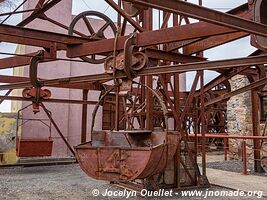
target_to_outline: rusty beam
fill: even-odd
[[[132,19],[132,17],[131,17],[125,13],[125,11],[117,4],[112,0],[105,0],[108,4],[122,16],[136,29],[140,32],[143,32],[144,30],[144,28],[140,26],[137,22]]]
[[[29,81],[29,78],[25,77],[13,76],[0,75],[0,83],[13,83],[24,82]]]
[[[263,86],[267,84],[267,78],[263,78],[250,84],[246,86],[231,92],[221,95],[220,96],[213,99],[205,103],[205,106],[208,106],[221,101],[225,100],[234,96],[248,91],[251,90],[255,89],[261,86]]]
[[[64,99],[41,99],[40,102],[53,103],[70,104],[74,104],[91,105],[95,105],[99,102],[97,101],[78,100]],[[0,100],[4,100],[17,101],[28,101],[33,102],[34,100],[34,98],[26,98],[18,96],[11,96],[1,95],[0,98]],[[109,103],[108,101],[107,103]]]
[[[103,88],[101,84],[97,82],[94,83],[90,82],[84,82],[80,83],[72,83],[60,84],[60,83],[56,85],[50,86],[53,87],[60,88],[77,89],[98,90],[96,91],[99,91],[103,89]],[[28,77],[14,76],[0,75],[0,83],[12,83],[21,84],[25,84],[25,82],[29,82],[30,80]],[[108,87],[108,85],[105,85],[105,87]],[[29,87],[31,87],[30,84]],[[25,87],[27,87],[26,85]]]
[[[71,36],[63,34],[45,31],[26,28],[13,26],[10,25],[0,24],[0,41],[27,45],[43,47],[48,48],[52,45],[56,44],[57,48],[62,49],[66,49],[66,45],[75,44],[81,44],[90,41],[90,39],[80,38],[82,37]]]
[[[234,68],[233,70],[229,70],[223,74],[220,75],[208,83],[204,86],[204,92],[206,92],[210,90],[216,86],[223,83],[224,82],[229,79],[238,74],[239,74],[249,68],[249,66],[245,66],[247,67]],[[201,94],[199,90],[197,93],[196,91],[196,96],[199,96]]]
[[[210,61],[192,63],[172,65],[154,67],[146,68],[137,73],[137,76],[155,75],[171,73],[181,73],[189,71],[204,70],[214,70],[219,68],[223,69],[224,68],[228,68],[242,66],[252,66],[260,64],[267,64],[267,55],[262,55],[260,56],[255,56],[240,58],[226,60]],[[83,76],[73,77],[62,78],[49,80],[40,80],[40,83],[44,86],[51,86],[69,84],[87,82],[99,82],[97,81],[103,82],[111,80],[114,78],[112,75],[107,74],[96,74]],[[0,90],[13,89],[17,89],[27,87],[31,87],[31,83],[27,82],[24,83],[8,85],[4,85],[0,86]],[[126,78],[125,74],[119,72],[114,76],[117,78]]]
[[[0,70],[3,69],[13,68],[23,66],[29,65],[30,61],[31,61],[32,57],[38,54],[38,52],[33,52],[35,53],[32,53],[16,56],[5,58],[0,59]],[[41,61],[40,62],[40,63],[45,62],[53,61],[56,59],[53,59],[49,53],[45,51],[44,55],[45,59]]]
[[[87,128],[87,112],[88,108],[87,104],[83,104],[82,107],[82,116],[81,131],[81,143],[82,143],[86,142]],[[83,90],[83,101],[88,101],[88,94],[89,90]]]
[[[9,96],[12,92],[12,90],[8,90],[4,96],[5,97]],[[4,101],[4,99],[0,98],[0,106]]]
[[[43,5],[44,1],[42,0],[40,0],[36,6],[36,7],[38,10],[34,12],[29,16],[22,21],[18,24],[16,25],[22,27],[28,24],[50,9],[57,4],[63,0],[53,0],[49,2],[48,2]]]
[[[188,51],[188,55],[192,54],[194,52],[196,53],[211,48],[230,42],[241,37],[243,37],[243,33],[249,35],[246,33],[236,32],[238,33],[234,33],[224,34],[220,36],[213,36],[203,39],[195,39],[178,42],[170,43],[168,47],[167,51],[172,51],[179,48],[189,45],[191,46],[186,49],[190,49],[186,51]],[[247,19],[252,19],[252,13],[250,9],[248,8],[248,4],[246,3],[227,12],[229,14],[241,17]],[[193,50],[193,49],[198,47],[198,49],[197,50]],[[202,47],[200,46],[203,45]]]
[[[149,31],[142,32],[137,34],[137,46],[141,47],[145,47],[160,44],[186,40],[223,34],[236,32],[236,30],[216,25],[203,22],[199,22],[201,23],[190,24],[177,27],[173,27],[159,30]],[[70,45],[68,49],[67,54],[69,58],[84,56],[94,54],[98,54],[110,52],[114,51],[114,45],[115,39],[114,38],[110,39],[104,40],[99,41],[89,42],[78,45],[73,45],[75,46]],[[116,50],[124,50],[124,45],[128,37],[124,36],[118,38]]]
[[[259,96],[257,93],[258,92],[257,89],[251,91],[251,96],[252,112],[252,116],[253,128],[252,126],[253,132],[253,136],[257,136],[256,137],[260,136],[260,119],[259,114],[260,104],[259,106],[260,101]],[[253,140],[254,150],[254,171],[257,172],[264,172],[264,171],[261,166],[261,150],[260,152],[261,146],[261,141],[256,139]]]
[[[195,56],[191,56],[178,53],[169,52],[160,50],[152,49],[145,49],[145,54],[150,58],[160,60],[170,61],[180,63],[198,62],[208,60],[205,58]]]
[[[230,14],[221,12],[194,4],[183,1],[171,0],[167,0],[163,1],[159,0],[126,0],[126,1],[145,6],[147,6],[158,9],[173,13],[187,16],[215,24],[220,25],[238,30],[258,35],[265,37],[267,37],[267,26],[263,24],[256,23]]]
[[[187,54],[189,55],[203,51],[209,49],[225,44],[247,36],[249,36],[249,34],[244,32],[235,32],[237,33],[232,33],[221,35],[211,37],[195,42],[192,44],[190,44],[185,47],[187,50]]]

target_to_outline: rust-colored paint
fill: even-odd
[[[51,140],[25,139],[19,139],[18,141],[17,139],[16,152],[18,157],[38,157],[47,156],[51,156],[52,151],[53,141]]]
[[[173,157],[176,151],[178,140],[178,132],[156,132],[132,131],[106,132],[94,132],[92,142],[88,142],[75,147],[77,159],[81,167],[86,174],[93,178],[102,180],[117,181],[130,181],[139,178],[146,178],[163,171],[168,163]]]

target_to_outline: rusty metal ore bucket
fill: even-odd
[[[124,131],[112,132],[108,131],[94,132],[92,142],[88,142],[75,147],[76,151],[76,156],[83,171],[92,178],[117,182],[118,181],[129,181],[140,178],[146,178],[159,173],[164,170],[167,164],[173,157],[176,151],[178,142],[178,132],[156,132],[137,130],[139,131]]]

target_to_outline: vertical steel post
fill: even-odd
[[[258,90],[252,90],[251,94],[252,106],[252,113],[253,131],[253,136],[259,136],[260,134],[260,128],[259,111],[259,97],[257,91]],[[256,139],[253,140],[254,148],[254,171],[257,172],[263,172],[263,170],[261,166],[260,158],[261,158],[260,152],[259,150],[261,145],[260,144],[260,140]]]
[[[201,139],[202,145],[202,173],[205,177],[206,175],[206,139],[205,135],[206,129],[205,117],[204,94],[204,70],[200,71],[200,81],[201,103],[201,129],[202,141]]]
[[[146,90],[146,99],[147,103],[146,108],[146,129],[151,130],[153,130],[153,96],[150,90]],[[150,9],[144,11],[143,28],[146,30],[152,30],[153,28],[153,17],[152,8],[148,8]],[[149,75],[151,76],[146,76],[146,85],[151,88],[153,88],[153,76]]]
[[[180,79],[179,74],[174,74],[174,106],[178,116],[180,116],[180,82],[179,84]],[[180,171],[180,161],[181,157],[180,148],[180,140],[179,138],[178,146],[175,157],[174,173],[175,177],[175,181],[177,188],[178,188],[182,187],[180,185],[181,178]],[[180,128],[181,123],[175,120],[175,125],[174,123],[175,131],[176,131],[180,130],[181,126]]]
[[[82,143],[86,142],[87,126],[87,104],[83,104],[82,107],[82,118],[81,133],[81,143]],[[88,90],[84,89],[86,90],[83,90],[83,101],[87,101],[88,99]]]
[[[116,101],[115,106],[115,130],[118,131],[119,131],[119,121],[120,103],[119,90],[119,86],[117,85],[115,86],[116,90],[115,103]]]
[[[226,162],[227,158],[227,147],[228,139],[226,138],[224,138],[224,148],[223,146],[224,150],[224,159]]]
[[[246,140],[242,141],[242,153],[243,167],[243,174],[246,175],[247,175],[247,162],[246,147],[246,141],[244,141]]]

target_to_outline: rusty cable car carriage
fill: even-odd
[[[148,90],[158,99],[162,108],[166,126],[165,130],[158,130],[154,131],[150,130],[134,129],[128,127],[126,130],[94,131],[95,116],[99,107],[103,102],[105,97],[115,89],[115,86],[111,89],[105,92],[101,97],[92,114],[91,133],[91,141],[79,145],[75,147],[76,153],[76,157],[82,169],[86,174],[95,179],[104,180],[115,182],[128,182],[137,179],[141,179],[150,178],[157,174],[161,174],[166,167],[169,161],[171,161],[177,149],[179,136],[177,132],[168,131],[168,126],[167,109],[160,96],[152,89],[144,85],[143,86]],[[133,84],[140,84],[133,81],[135,72],[142,69],[146,66],[148,61],[147,56],[135,48],[136,36],[132,33],[125,43],[124,53],[122,52],[97,60],[95,55],[81,58],[91,63],[101,63],[105,62],[104,66],[106,73],[111,75],[118,71],[123,71],[128,78],[121,80],[119,94],[117,90],[114,91],[120,96],[127,96],[129,91],[131,91]],[[75,24],[84,16],[89,16],[95,14],[106,21],[115,34],[113,22],[105,16],[94,11],[87,11],[77,16],[73,21],[70,27],[69,33],[73,35]],[[132,16],[137,14],[138,10],[127,3],[122,4]],[[103,37],[105,33],[99,33],[100,30],[91,36]]]
[[[19,157],[40,157],[51,156],[52,152],[53,142],[51,135],[51,120],[49,119],[39,118],[28,118],[26,119],[22,117],[22,111],[23,111],[32,105],[34,106],[34,104],[30,104],[25,107],[19,110],[17,114],[17,118],[16,139],[16,155]],[[30,122],[39,122],[46,126],[48,130],[48,134],[47,138],[32,138],[24,137],[22,132],[20,136],[19,134],[20,128],[21,127],[27,123],[29,123]]]
[[[139,179],[149,178],[162,172],[173,157],[176,151],[178,143],[178,134],[175,132],[168,131],[167,110],[161,98],[154,90],[150,89],[160,102],[164,112],[166,129],[162,131],[140,130],[127,130],[95,131],[93,130],[96,113],[105,96],[109,94],[111,90],[106,92],[101,98],[99,102],[94,109],[91,130],[92,141],[88,142],[79,145],[75,147],[76,151],[76,156],[81,167],[86,174],[96,179],[112,181],[113,182],[127,182]]]
[[[22,113],[26,109],[31,106],[34,114],[40,113],[40,107],[41,99],[49,99],[51,96],[51,91],[47,89],[41,89],[41,85],[37,77],[37,69],[39,60],[42,59],[43,51],[39,51],[38,55],[31,59],[30,67],[29,71],[31,83],[32,83],[34,87],[26,88],[22,91],[22,95],[24,98],[32,100],[32,104],[31,104],[19,110],[17,116],[16,142],[16,153],[18,157],[38,157],[51,156],[52,153],[53,141],[51,137],[51,119],[44,119],[32,118],[24,119]],[[31,121],[38,121],[47,127],[49,131],[49,135],[46,139],[42,138],[29,138],[23,137],[23,133],[19,137],[19,128],[26,123]],[[51,115],[53,114],[49,111],[46,111]],[[19,122],[22,120],[21,125]]]

